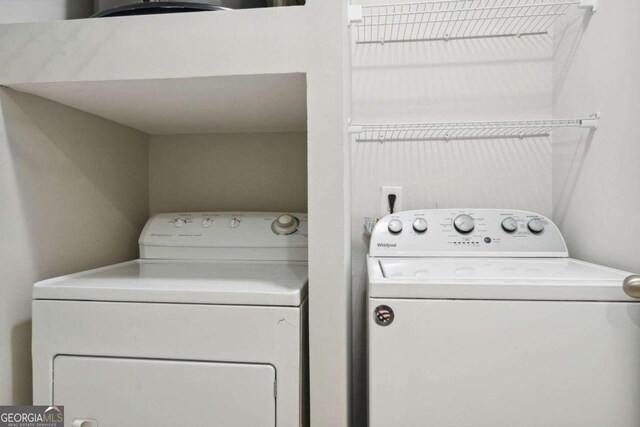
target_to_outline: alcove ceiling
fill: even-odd
[[[76,82],[36,83],[10,85],[13,89],[43,97],[133,128],[152,135],[179,134],[306,131],[307,126],[306,95],[306,76],[302,73],[266,74],[146,80],[131,80]]]

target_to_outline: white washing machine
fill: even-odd
[[[227,427],[298,427],[306,424],[307,380],[307,216],[303,214],[280,215],[272,213],[183,213],[156,215],[149,220],[140,238],[141,259],[36,283],[33,294],[33,379],[35,404],[65,406],[65,427],[147,427],[204,426]]]
[[[373,231],[368,260],[368,336],[369,426],[374,427],[639,427],[640,423],[640,304],[623,292],[623,281],[629,273],[570,259],[562,235],[551,220],[531,212],[477,209],[473,210],[420,210],[403,212],[382,218]]]

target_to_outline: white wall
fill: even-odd
[[[640,240],[640,120],[640,81],[638,77],[640,68],[640,2],[624,0],[600,1],[600,9],[592,18],[570,17],[556,24],[554,67],[554,114],[561,116],[599,111],[602,116],[599,129],[589,135],[565,132],[554,134],[553,151],[553,216],[567,240],[571,255],[578,258],[640,273],[640,254],[638,247]]]
[[[550,118],[552,114],[552,38],[548,36],[498,39],[443,41],[355,46],[352,51],[353,86],[352,122],[366,122],[435,122],[439,121]],[[403,209],[463,207],[508,208],[529,210],[550,216],[552,212],[551,181],[551,147],[549,138],[513,139],[437,142],[351,143],[352,183],[352,246],[353,284],[354,426],[366,426],[366,368],[365,311],[366,273],[364,258],[368,248],[368,239],[363,233],[363,216],[380,216],[380,187],[384,185],[403,186]],[[382,0],[359,1],[363,4],[390,3]]]
[[[351,292],[349,199],[350,195],[347,131],[349,81],[346,66],[347,1],[341,0],[311,0],[303,7],[253,9],[223,13],[203,13],[97,20],[73,20],[20,25],[0,25],[0,83],[8,86],[22,83],[87,82],[110,80],[160,79],[273,73],[306,73],[307,79],[309,253],[309,302],[311,426],[346,427],[350,416],[350,346]],[[189,48],[185,50],[184,39],[190,40]]]
[[[0,372],[0,404],[29,404],[31,400],[31,289],[36,281],[64,274],[135,258],[137,254],[137,238],[148,215],[148,138],[144,134],[85,113],[33,96],[0,88],[0,249]]]
[[[307,212],[307,152],[306,133],[302,132],[287,133],[176,135],[151,137],[150,152],[150,213],[185,211],[218,211],[233,210],[291,212]]]
[[[90,16],[93,11],[93,0],[0,0],[0,24],[11,23],[32,22],[84,18]]]

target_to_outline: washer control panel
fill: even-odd
[[[306,260],[308,241],[308,229],[307,214],[299,213],[245,212],[206,212],[198,213],[170,213],[154,215],[147,223],[139,240],[141,257],[155,259],[200,259],[279,260]]]
[[[544,216],[531,212],[515,210],[475,209],[427,209],[401,212],[384,217],[375,225],[371,238],[369,255],[376,257],[431,257],[435,256],[448,257],[456,256],[473,257],[568,257],[568,252],[563,237],[553,222]]]

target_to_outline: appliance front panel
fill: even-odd
[[[275,391],[276,370],[270,365],[200,362],[186,361],[60,356],[54,359],[54,402],[65,407],[65,426],[70,427],[94,422],[101,427],[123,427],[127,426],[146,427],[203,426],[240,427],[275,427]]]
[[[378,299],[370,298],[368,306],[369,371],[369,427],[408,426],[450,427],[530,427],[551,426],[574,427],[637,427],[640,423],[640,363],[640,305],[629,303],[418,300]]]
[[[218,361],[243,365],[271,365],[277,369],[277,427],[298,427],[303,419],[306,399],[305,385],[306,323],[306,302],[300,307],[226,306],[185,304],[125,303],[35,300],[33,304],[33,398],[36,405],[51,405],[54,399],[66,405],[53,389],[54,379],[57,384],[63,375],[58,369],[54,372],[54,360],[63,355],[126,359],[180,360],[198,362]],[[211,423],[179,424],[174,426],[218,426]],[[136,426],[132,423],[118,427]],[[180,394],[171,394],[176,399]]]
[[[156,214],[149,219],[142,232],[139,240],[140,256],[145,259],[231,260],[255,260],[306,261],[308,242],[308,215],[303,213],[241,212],[184,212]]]
[[[568,253],[564,240],[557,226],[549,219],[536,213],[516,210],[480,209],[425,209],[399,212],[382,218],[376,225],[372,233],[369,250],[370,257],[530,257],[536,258],[567,257]]]

